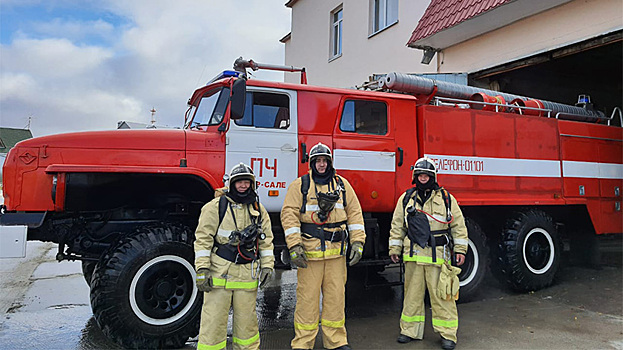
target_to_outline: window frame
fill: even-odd
[[[387,101],[381,100],[360,98],[354,97],[344,99],[341,103],[340,111],[337,126],[341,133],[347,135],[369,136],[376,137],[383,137],[389,135],[390,131],[390,125],[389,106]],[[347,109],[347,105],[349,102],[353,102],[355,107],[357,102],[372,103],[376,103],[381,104],[385,106],[385,133],[381,134],[377,133],[367,133],[361,132],[357,130],[357,126],[356,113],[357,109],[354,108],[353,123],[354,131],[346,130],[342,129],[342,123],[344,119],[344,113]]]
[[[245,115],[240,120],[233,120],[236,126],[244,128],[264,129],[281,130],[289,130],[291,127],[291,120],[292,116],[291,111],[291,96],[285,93],[259,90],[255,90],[251,91],[247,91],[245,111]],[[259,126],[255,124],[257,120],[255,116],[256,111],[255,106],[273,107],[282,108],[287,108],[288,117],[286,127],[284,128],[271,126],[273,127],[265,126]],[[278,95],[287,99],[285,106],[275,106],[263,104],[256,104],[255,94],[265,94]],[[243,124],[248,115],[250,118],[250,124]],[[276,122],[277,118],[272,122]]]
[[[399,11],[399,0],[370,0],[370,33],[369,37],[371,37],[398,23]],[[394,12],[390,11],[392,5],[394,8]],[[395,19],[390,17],[395,14]]]
[[[343,40],[343,7],[344,6],[340,5],[330,13],[330,52],[330,57],[329,61],[331,61],[342,56]],[[339,15],[338,19],[335,17]]]

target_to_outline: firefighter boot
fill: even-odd
[[[397,337],[397,342],[400,343],[407,343],[415,339],[406,335],[400,334],[398,338]]]
[[[456,344],[454,341],[443,338],[441,338],[441,346],[443,350],[454,350],[456,345]]]

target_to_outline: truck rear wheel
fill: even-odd
[[[483,281],[487,271],[489,256],[488,248],[485,234],[477,223],[466,217],[465,221],[468,231],[468,250],[466,256],[465,262],[461,267],[461,272],[458,277],[460,281],[459,302],[464,302],[473,299]]]
[[[508,220],[503,230],[501,259],[503,263],[502,272],[512,288],[518,291],[531,291],[543,288],[551,284],[559,267],[562,247],[561,240],[550,216],[542,211],[538,210],[528,210],[528,211],[516,213],[512,218]]]
[[[133,234],[123,238],[118,244],[110,249],[96,265],[91,282],[91,304],[96,321],[104,333],[113,340],[127,348],[178,348],[183,346],[187,339],[198,335],[202,297],[195,286],[193,238],[188,228],[180,225],[161,223],[140,228]]]
[[[88,286],[90,286],[93,273],[95,267],[97,262],[96,261],[86,260],[81,261],[82,267],[83,276]]]

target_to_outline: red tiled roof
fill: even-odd
[[[407,44],[409,46],[416,41],[427,37],[458,24],[463,21],[467,20],[513,0],[432,0],[419,22]]]

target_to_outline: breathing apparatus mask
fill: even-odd
[[[317,193],[317,198],[319,210],[315,213],[320,221],[323,222],[327,220],[330,212],[334,209],[335,205],[340,198],[340,189],[335,189],[337,190],[325,193],[321,192]]]
[[[238,245],[246,250],[253,250],[257,242],[258,236],[260,240],[267,238],[258,224],[252,224],[240,231],[236,230],[231,231],[229,238],[229,243],[232,245]]]

